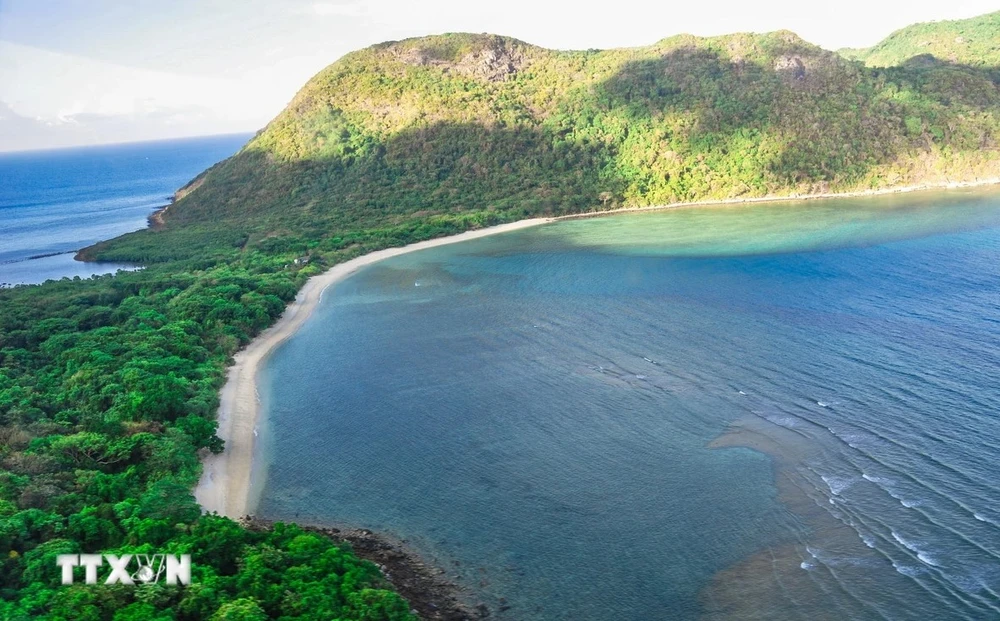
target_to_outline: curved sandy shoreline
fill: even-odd
[[[260,410],[256,387],[256,375],[261,364],[275,347],[295,333],[312,313],[326,288],[346,278],[361,268],[386,259],[411,252],[460,242],[551,222],[555,218],[536,218],[496,226],[373,252],[336,265],[325,272],[309,279],[276,323],[256,337],[249,345],[234,356],[234,364],[227,370],[227,381],[221,391],[217,434],[225,443],[225,450],[220,454],[207,456],[203,462],[203,474],[193,493],[205,512],[215,512],[237,520],[250,512],[249,497],[256,428]]]
[[[866,197],[933,190],[969,188],[1000,184],[1000,177],[973,181],[933,183],[852,192],[728,199],[578,213],[554,218],[535,218],[373,252],[334,266],[327,271],[309,279],[278,321],[234,356],[234,363],[228,370],[226,383],[221,391],[217,434],[225,443],[225,451],[218,455],[209,455],[203,462],[202,476],[194,492],[196,499],[206,512],[215,512],[235,519],[246,515],[250,512],[249,499],[256,427],[259,419],[259,404],[256,386],[256,375],[260,365],[277,345],[290,336],[308,319],[327,287],[344,279],[363,267],[402,254],[524,228],[558,220],[687,207],[859,197]]]

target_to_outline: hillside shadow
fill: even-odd
[[[899,66],[880,68],[865,68],[874,75],[885,78],[895,83],[908,85],[945,106],[962,105],[981,111],[1000,104],[1000,67],[990,66],[974,66],[941,59],[931,54],[921,54],[908,59]]]
[[[711,198],[753,197],[779,192],[818,193],[863,182],[873,171],[937,144],[971,151],[981,148],[983,138],[933,126],[934,106],[961,106],[970,111],[1000,110],[1000,94],[986,71],[927,62],[888,70],[870,69],[792,38],[769,48],[767,64],[701,47],[681,47],[655,57],[626,61],[614,74],[591,87],[567,94],[555,115],[531,125],[436,122],[410,127],[381,142],[369,143],[347,155],[283,162],[258,151],[245,150],[209,171],[205,183],[170,208],[165,229],[143,231],[101,244],[87,255],[105,260],[161,261],[250,248],[279,253],[343,247],[355,240],[388,235],[404,240],[525,217],[592,211],[630,203],[663,203]]]
[[[616,180],[603,178],[600,169],[608,157],[608,147],[598,144],[576,145],[554,140],[552,134],[540,128],[489,126],[472,123],[439,123],[404,130],[390,140],[348,157],[279,162],[258,151],[243,151],[212,171],[200,188],[174,203],[165,215],[166,226],[129,234],[94,246],[83,255],[89,259],[127,256],[139,262],[174,260],[231,252],[234,247],[279,252],[316,248],[309,240],[340,240],[323,245],[321,249],[335,249],[380,238],[397,238],[402,242],[529,217],[554,216],[587,211],[612,204],[607,195],[618,196]]]

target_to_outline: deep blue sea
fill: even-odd
[[[84,263],[73,260],[73,254],[82,247],[147,226],[147,218],[155,209],[168,204],[173,193],[209,166],[235,153],[250,138],[249,134],[232,135],[30,152],[0,154],[0,284],[38,283],[50,279],[115,272],[121,265]]]
[[[1000,195],[994,190],[665,211],[568,221],[405,255],[366,268],[328,291],[314,316],[272,356],[260,377],[265,416],[258,457],[267,478],[257,477],[260,516],[366,527],[395,534],[442,567],[501,620],[797,619],[1000,619]]]

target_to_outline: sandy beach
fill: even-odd
[[[254,509],[250,504],[252,461],[260,408],[256,386],[256,377],[259,366],[276,346],[293,334],[308,319],[327,287],[344,279],[363,267],[401,254],[534,226],[556,220],[601,216],[621,213],[691,207],[875,196],[933,190],[958,189],[1000,184],[1000,179],[991,178],[967,182],[933,183],[853,192],[778,196],[679,203],[646,207],[616,209],[575,214],[552,218],[530,219],[374,252],[337,265],[309,280],[278,321],[234,356],[234,364],[228,370],[226,383],[221,391],[218,415],[218,436],[224,440],[226,448],[222,454],[209,456],[204,460],[202,476],[195,490],[195,497],[204,510],[235,518],[243,517]]]
[[[234,363],[228,370],[226,383],[221,391],[217,434],[225,443],[225,449],[221,454],[208,456],[204,461],[202,476],[194,492],[196,498],[206,512],[215,512],[235,519],[248,515],[253,509],[249,504],[254,446],[260,410],[255,378],[260,365],[275,347],[296,332],[312,313],[326,288],[346,278],[361,268],[398,255],[552,222],[555,218],[536,218],[462,233],[456,235],[373,252],[334,266],[327,271],[309,279],[276,323],[261,334],[234,356]]]

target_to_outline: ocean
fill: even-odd
[[[311,319],[272,355],[259,377],[265,419],[257,456],[260,517],[363,527],[394,534],[440,567],[502,620],[794,619],[1000,619],[1000,459],[1000,194],[994,189],[662,211],[566,221],[401,256],[368,267],[327,291]]]
[[[233,154],[250,138],[250,134],[230,135],[43,151],[0,154],[0,285],[41,283],[49,279],[109,273],[133,266],[77,262],[72,258],[76,251],[93,243],[146,227],[148,217],[154,210],[167,204],[175,191],[211,165]]]

